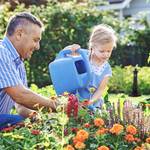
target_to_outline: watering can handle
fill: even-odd
[[[88,81],[90,81],[91,77],[91,72],[89,63],[88,56],[85,51],[87,50],[84,49],[79,49],[75,51],[80,54],[84,60],[86,69],[87,71],[87,76],[88,76],[87,80],[87,85],[89,82]],[[67,49],[60,51],[56,59],[58,59],[67,57],[67,54],[71,54],[73,52],[71,50]]]
[[[60,51],[56,59],[58,59],[62,58],[67,57],[67,54],[71,54],[72,52],[72,51],[68,49],[63,49],[65,50]]]

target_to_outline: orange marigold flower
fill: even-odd
[[[110,130],[111,133],[116,134],[117,134],[117,135],[121,133],[124,128],[122,125],[118,124],[114,124],[112,128]]]
[[[128,134],[125,136],[125,140],[129,142],[133,142],[135,140],[132,134]]]
[[[72,145],[68,145],[63,149],[66,150],[74,150],[73,146]]]
[[[35,135],[39,135],[40,134],[40,130],[33,130],[32,129],[31,134]]]
[[[107,129],[106,128],[103,128],[99,129],[96,133],[97,135],[101,135],[106,133],[107,131]]]
[[[94,125],[98,127],[101,126],[105,125],[104,124],[104,123],[103,119],[99,118],[96,118],[94,121]]]
[[[84,126],[85,128],[89,128],[91,125],[89,123],[85,123]]]
[[[79,130],[77,133],[76,138],[77,136],[77,139],[85,140],[88,139],[89,135],[89,133],[87,131],[83,130]]]
[[[79,138],[78,140],[76,136],[72,138],[74,146],[79,140],[80,142],[80,140]],[[85,140],[81,141],[82,142]]]
[[[126,133],[127,132],[134,135],[137,133],[137,129],[132,125],[128,125],[126,129]]]
[[[133,149],[135,150],[145,150],[141,147],[137,146],[137,147]]]
[[[105,146],[102,146],[98,147],[98,150],[111,150],[107,147]]]
[[[146,143],[149,143],[150,145],[150,137],[148,138],[146,138]]]
[[[74,146],[77,142],[84,142],[85,140],[86,139],[82,136],[78,136],[80,135],[77,136],[76,135],[73,139]]]
[[[85,148],[85,144],[82,142],[78,142],[75,144],[75,148],[78,149],[84,149]]]

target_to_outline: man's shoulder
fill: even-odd
[[[10,53],[4,46],[1,42],[0,40],[0,59],[4,60],[8,59],[10,59]],[[6,59],[4,59],[4,58],[5,58]]]

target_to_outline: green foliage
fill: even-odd
[[[127,94],[131,94],[133,81],[133,73],[134,67],[130,66],[122,68],[118,66],[117,66],[113,68],[113,75],[111,79],[110,78],[109,87],[109,91],[114,93],[118,93],[122,92]],[[138,88],[141,94],[149,94],[150,92],[150,84],[149,80],[150,76],[150,68],[148,67],[138,67]]]
[[[144,16],[139,20],[139,24],[143,25],[145,28],[142,30],[138,30],[132,27],[133,20],[127,20],[120,22],[117,18],[115,13],[110,11],[106,12],[93,9],[94,3],[88,3],[85,5],[80,5],[75,2],[71,1],[66,3],[54,3],[50,2],[46,5],[42,5],[38,6],[32,5],[27,8],[22,4],[17,5],[13,12],[10,8],[10,4],[6,3],[0,13],[0,38],[2,39],[5,32],[5,29],[10,16],[11,16],[17,12],[26,11],[32,12],[36,16],[40,18],[43,22],[45,26],[45,30],[41,41],[41,47],[39,51],[34,53],[33,57],[29,60],[25,62],[26,67],[27,71],[27,75],[29,84],[34,83],[41,87],[50,84],[48,69],[48,64],[53,61],[58,52],[66,46],[73,43],[79,43],[83,48],[87,48],[90,32],[92,27],[97,24],[101,23],[105,23],[111,25],[115,29],[118,34],[118,44],[117,48],[113,53],[111,60],[111,65],[134,65],[139,64],[139,66],[148,65],[148,61],[147,63],[149,53],[150,29],[148,24]]]
[[[48,63],[54,60],[54,59],[58,52],[66,46],[73,43],[78,43],[83,46],[81,47],[86,47],[86,42],[87,44],[88,40],[90,29],[94,24],[96,24],[100,23],[102,16],[102,14],[90,9],[86,8],[87,7],[76,6],[71,3],[72,4],[64,5],[60,4],[56,5],[53,5],[49,4],[46,8],[40,9],[42,8],[32,7],[32,12],[36,14],[39,14],[39,16],[43,21],[45,25],[45,31],[43,34],[43,38],[41,42],[41,44],[40,53],[35,53],[31,60],[29,61],[30,65],[30,68],[34,78],[34,82],[37,83],[42,83],[39,85],[45,85],[49,81],[48,68]],[[40,61],[43,60],[45,61]]]
[[[29,83],[29,84],[34,83],[35,83],[40,86],[47,85],[49,84],[48,64],[54,59],[58,52],[66,46],[73,43],[79,43],[82,47],[87,48],[87,45],[90,33],[91,28],[95,25],[100,23],[105,20],[103,16],[111,16],[111,13],[101,12],[97,10],[92,9],[91,7],[94,7],[90,4],[86,5],[83,6],[73,2],[70,2],[66,3],[54,3],[56,4],[48,3],[47,6],[43,6],[45,5],[37,6],[33,5],[27,8],[22,4],[23,5],[18,5],[14,11],[11,10],[9,4],[4,5],[4,9],[2,11],[0,15],[0,27],[1,25],[0,33],[0,37],[2,38],[5,31],[5,30],[9,17],[17,12],[26,11],[28,11],[32,13],[38,17],[42,20],[45,26],[45,31],[43,32],[43,36],[41,42],[41,47],[39,52],[35,53],[34,54],[33,56],[29,61],[25,62],[27,71],[27,75]]]

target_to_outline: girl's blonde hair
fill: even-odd
[[[111,26],[104,24],[100,24],[94,27],[89,40],[89,50],[93,49],[91,48],[100,44],[106,44],[112,42],[115,48],[116,46],[117,38],[115,34],[115,32],[112,28]]]

